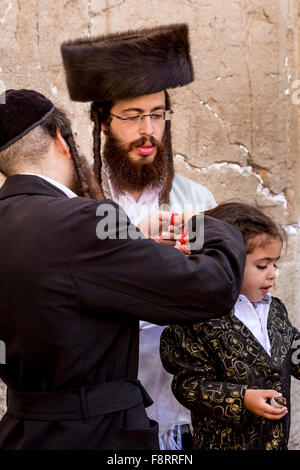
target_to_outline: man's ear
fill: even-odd
[[[57,128],[56,134],[56,138],[54,139],[54,143],[57,151],[63,155],[64,155],[65,158],[70,159],[71,157],[70,149],[69,148],[66,142],[62,136],[59,130]]]

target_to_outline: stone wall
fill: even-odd
[[[191,45],[196,77],[195,82],[182,89],[172,90],[171,95],[175,112],[173,125],[173,144],[177,171],[190,178],[207,186],[213,193],[218,202],[235,198],[261,205],[279,222],[287,226],[289,237],[288,249],[280,264],[280,271],[274,295],[280,296],[287,305],[291,319],[300,329],[300,292],[297,288],[300,281],[300,198],[299,119],[300,115],[295,82],[299,75],[299,56],[300,32],[298,16],[300,0],[187,0],[59,0],[52,2],[45,0],[0,0],[0,79],[6,88],[33,88],[47,95],[67,112],[72,120],[81,149],[87,156],[91,156],[91,129],[87,105],[69,102],[60,53],[60,42],[76,37],[102,34],[134,28],[186,21],[190,27]],[[290,441],[290,449],[300,449],[300,384],[293,381],[292,427]]]

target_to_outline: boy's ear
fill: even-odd
[[[65,158],[70,159],[71,157],[70,149],[69,148],[66,142],[62,136],[59,130],[57,129],[56,133],[56,137],[54,140],[55,145],[56,149],[59,153],[63,154]]]

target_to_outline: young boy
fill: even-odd
[[[211,450],[287,449],[290,421],[288,410],[290,410],[290,387],[291,375],[300,379],[300,363],[296,348],[300,337],[300,333],[290,324],[285,306],[278,298],[272,297],[269,293],[276,277],[276,269],[285,237],[283,230],[259,210],[246,204],[226,203],[213,209],[205,214],[223,220],[236,226],[242,232],[247,250],[246,265],[240,295],[232,312],[220,318],[186,326],[171,326],[165,329],[161,337],[161,357],[165,369],[174,375],[172,386],[173,393],[180,403],[191,410],[192,422],[194,430],[193,443],[194,449]],[[271,405],[266,407],[265,401],[277,392],[287,401],[277,410]],[[261,409],[253,399],[260,390],[266,390]]]

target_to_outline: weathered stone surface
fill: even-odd
[[[186,161],[184,157],[180,155],[175,155],[175,170],[179,173],[207,187],[213,194],[218,203],[225,202],[229,200],[239,200],[245,202],[254,203],[255,201],[257,188],[260,181],[256,174],[252,172],[250,167],[242,167],[238,165],[225,162],[212,164],[207,167],[197,168],[190,165],[189,161]]]
[[[92,154],[91,124],[89,118],[89,104],[71,103],[68,96],[60,52],[61,42],[68,39],[184,21],[190,26],[191,48],[195,71],[195,81],[187,87],[170,91],[175,114],[172,129],[176,169],[182,174],[208,187],[218,202],[236,199],[260,205],[277,221],[290,227],[288,252],[281,264],[279,277],[274,291],[286,304],[293,322],[300,328],[299,304],[300,258],[300,229],[296,226],[300,220],[300,167],[299,148],[300,104],[294,105],[291,97],[298,91],[292,88],[293,81],[299,77],[299,58],[300,30],[298,13],[300,0],[270,0],[227,0],[225,9],[224,0],[96,0],[59,0],[55,2],[30,0],[23,2],[16,0],[0,0],[0,92],[5,88],[34,88],[48,96],[69,114],[82,152],[90,159]],[[293,382],[292,426],[290,448],[300,449],[300,422],[299,383]],[[0,384],[0,395],[5,396]],[[3,398],[0,412],[5,407]]]
[[[4,383],[0,379],[0,398],[1,396],[0,403],[0,418],[2,417],[6,410],[5,395],[6,397],[6,387]]]
[[[272,290],[272,295],[279,297],[285,304],[289,313],[289,317],[293,324],[300,332],[300,320],[299,311],[300,293],[299,289],[300,269],[300,264],[294,261],[299,258],[300,242],[300,227],[290,227],[286,229],[289,233],[287,247],[283,252],[282,260],[279,263],[279,274],[274,287]],[[300,449],[300,403],[298,398],[300,391],[300,381],[292,378],[291,411],[291,417],[292,423],[289,444],[289,449]]]

